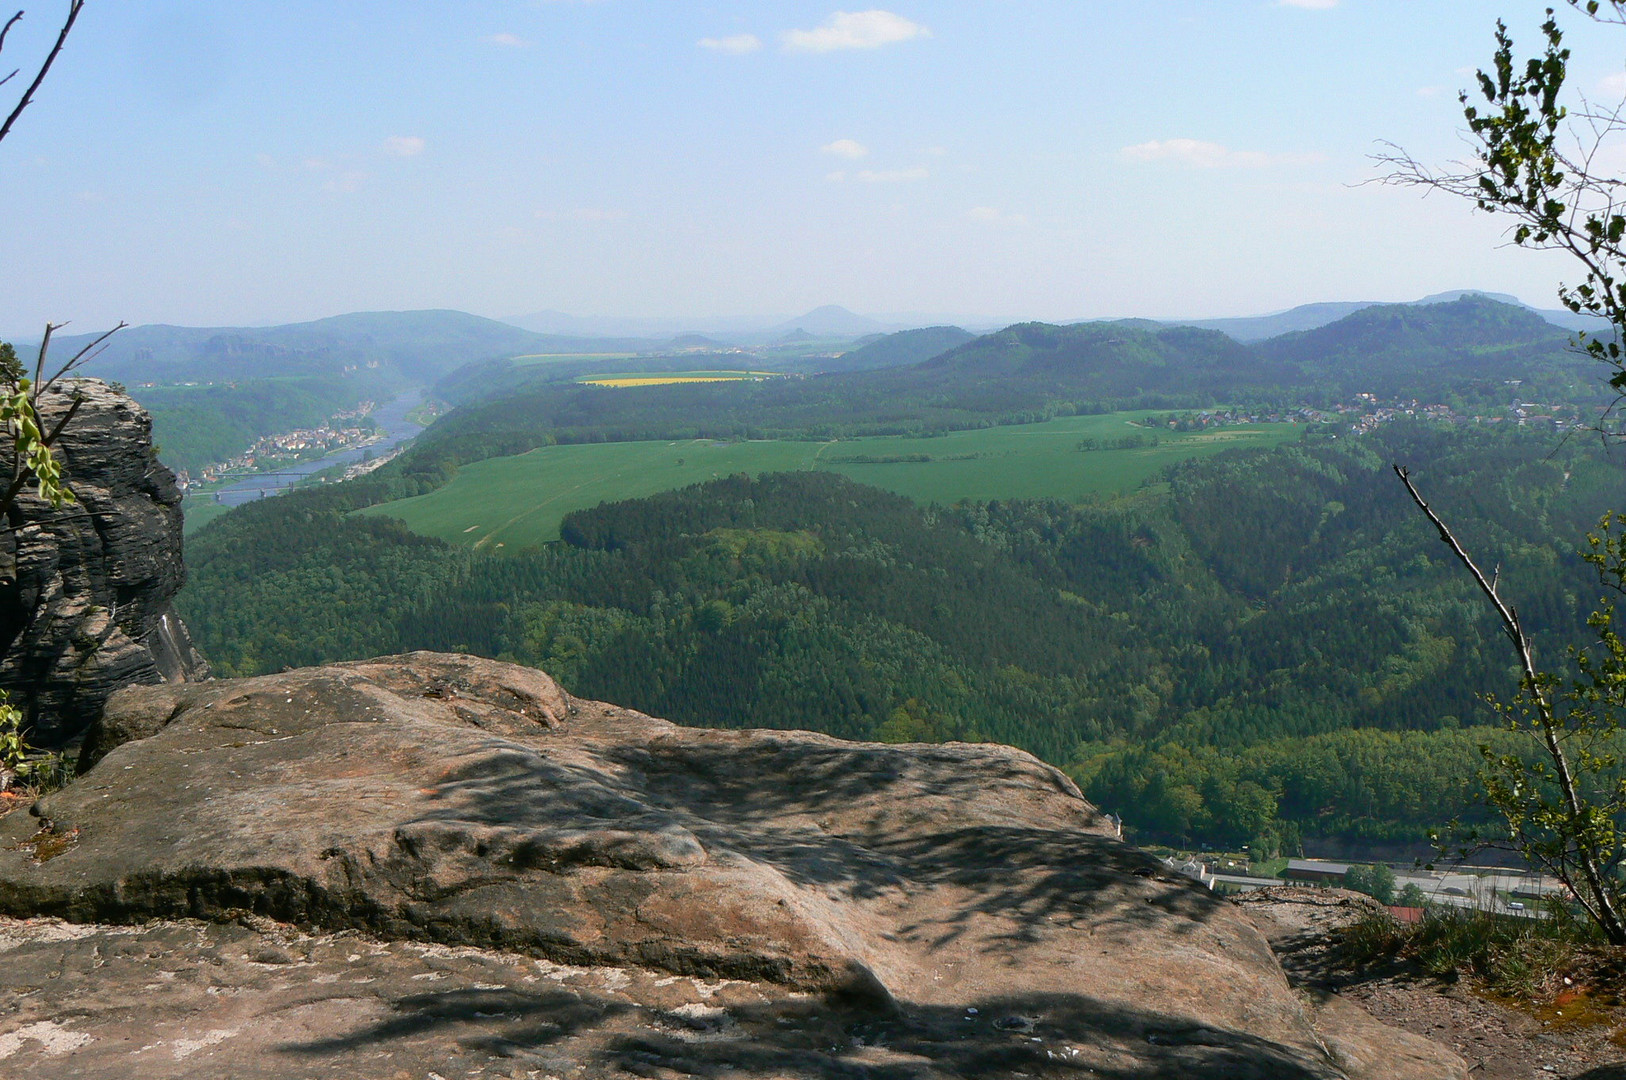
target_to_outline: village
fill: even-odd
[[[1152,416],[1145,421],[1146,426],[1165,427],[1179,431],[1199,431],[1217,427],[1266,423],[1336,424],[1354,434],[1368,433],[1385,424],[1409,418],[1462,426],[1510,424],[1516,426],[1543,425],[1558,432],[1585,425],[1576,406],[1517,400],[1498,410],[1463,413],[1444,403],[1425,404],[1416,398],[1384,400],[1369,392],[1356,393],[1348,402],[1325,408],[1305,406],[1277,408],[1227,408]],[[1516,391],[1521,381],[1511,380],[1508,387]]]
[[[1396,911],[1404,910],[1403,921],[1419,921],[1428,906],[1451,907],[1515,917],[1544,918],[1546,899],[1562,899],[1568,892],[1558,880],[1539,872],[1501,866],[1453,865],[1441,868],[1433,864],[1417,865],[1366,864],[1311,858],[1290,858],[1273,874],[1274,865],[1252,864],[1245,855],[1171,853],[1162,859],[1166,867],[1216,892],[1232,894],[1285,885],[1315,888],[1338,888],[1367,893]]]
[[[226,461],[205,466],[195,477],[183,469],[177,472],[177,482],[184,494],[224,482],[246,473],[260,472],[293,461],[323,456],[333,452],[366,446],[381,439],[381,433],[375,425],[363,422],[377,407],[373,401],[366,401],[354,408],[336,413],[327,424],[315,428],[297,429],[260,438],[243,453]]]

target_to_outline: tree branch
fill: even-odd
[[[1408,470],[1397,463],[1392,468],[1417,506],[1435,527],[1442,542],[1446,544],[1469,573],[1498,614],[1504,630],[1518,654],[1522,672],[1521,685],[1534,706],[1541,729],[1541,740],[1556,772],[1555,780],[1571,821],[1582,822],[1585,814],[1577,783],[1562,742],[1563,727],[1534,663],[1532,642],[1523,629],[1516,610],[1501,599],[1495,582],[1488,579],[1438,514],[1428,504],[1411,481]],[[1613,893],[1595,854],[1581,845],[1573,852],[1590,895],[1584,896],[1576,889],[1577,900],[1615,943],[1626,943],[1626,926],[1616,909]]]
[[[43,370],[44,352],[43,344],[36,373],[36,396],[49,390],[63,377],[75,368],[92,359],[102,351],[108,339],[121,330],[127,328],[128,324],[122,321],[118,325],[100,335],[80,349],[77,353],[59,368],[41,385],[40,374]],[[47,334],[56,329],[60,329],[61,325],[47,327]]]
[[[71,30],[84,5],[85,0],[70,0],[68,15],[50,51],[30,84],[16,105],[0,127],[0,140],[4,139],[22,113],[32,102],[33,97],[60,53]],[[6,24],[6,31],[22,16],[20,12]]]
[[[0,51],[3,51],[6,38],[13,27],[16,24],[23,18],[24,12],[19,10],[6,21],[3,27],[0,27]]]

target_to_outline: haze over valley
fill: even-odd
[[[1626,660],[1611,599],[1626,588],[1621,396],[1626,390],[1626,190],[1607,171],[1622,159],[1626,1],[1487,8],[1470,0],[1178,0],[1161,6],[948,0],[850,12],[800,1],[500,0],[481,5],[121,5],[65,0],[67,14],[0,22],[0,51],[28,59],[0,123],[0,424],[13,478],[0,497],[0,935],[20,993],[0,1022],[0,1067],[33,1075],[695,1077],[1287,1076],[1331,1080],[1619,1080],[1626,959]]]

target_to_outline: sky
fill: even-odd
[[[1405,300],[1460,287],[1511,293],[1544,307],[1572,269],[1557,257],[1507,249],[1498,221],[1446,198],[1373,183],[1384,139],[1431,163],[1463,156],[1459,91],[1489,58],[1496,16],[1532,46],[1545,4],[1501,0],[880,0],[882,8],[788,0],[141,0],[90,0],[64,54],[0,152],[0,335],[33,336],[48,319],[85,331],[118,322],[254,326],[362,310],[454,308],[499,318],[552,309],[581,315],[784,318],[830,302],[863,312],[996,320],[1247,315],[1325,300]],[[1617,102],[1626,90],[1626,30],[1591,26],[1568,11],[1574,87]],[[27,13],[0,55],[6,69],[36,64],[67,0],[23,0]]]

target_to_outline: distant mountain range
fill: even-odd
[[[1385,400],[1413,398],[1463,411],[1499,413],[1515,401],[1596,405],[1604,386],[1595,363],[1573,349],[1569,333],[1530,309],[1471,294],[1448,302],[1363,307],[1332,323],[1247,344],[1216,330],[1135,320],[1057,325],[1025,322],[974,338],[957,328],[906,331],[880,338],[837,358],[818,357],[820,371],[795,379],[646,387],[635,393],[611,393],[575,382],[551,365],[482,364],[442,379],[436,394],[457,406],[423,437],[460,461],[521,452],[548,443],[698,438],[792,438],[925,433],[1040,420],[1087,410],[1164,409],[1330,407],[1366,392]]]
[[[551,310],[505,320],[514,326],[545,334],[590,337],[630,337],[657,339],[699,336],[725,340],[733,344],[764,344],[800,330],[813,338],[847,339],[910,328],[911,322],[865,317],[838,305],[825,305],[796,318],[728,317],[688,318],[582,317]]]
[[[84,373],[129,383],[199,381],[363,372],[415,381],[432,380],[469,363],[485,359],[539,353],[642,351],[658,344],[646,339],[582,338],[540,334],[497,321],[451,310],[355,313],[299,324],[262,328],[201,328],[154,325],[133,327],[116,334],[84,369]],[[51,355],[61,361],[94,339],[95,334],[55,338]],[[33,349],[25,344],[21,355],[30,355]]]
[[[268,327],[220,327],[138,326],[118,333],[84,371],[127,383],[168,383],[368,372],[391,381],[432,382],[469,364],[526,355],[617,352],[657,355],[736,348],[758,349],[829,342],[834,357],[805,370],[852,371],[918,363],[971,340],[974,334],[957,326],[904,326],[828,304],[795,318],[769,323],[744,319],[685,321],[661,319],[591,319],[547,311],[510,323],[449,310],[353,313],[305,323]],[[1333,325],[1363,310],[1402,306],[1355,302],[1306,304],[1283,312],[1255,317],[1200,320],[1093,320],[1076,325],[1105,325],[1144,331],[1181,327],[1218,331],[1234,341],[1252,344]],[[1530,308],[1511,296],[1459,290],[1426,297],[1412,306],[1435,306],[1474,296],[1525,312],[1563,330],[1607,329],[1601,322],[1562,311]],[[52,354],[60,360],[93,339],[93,334],[57,338]],[[35,347],[21,341],[20,352],[29,356]]]
[[[1288,333],[1315,329],[1332,323],[1363,309],[1383,305],[1379,302],[1329,302],[1307,304],[1269,315],[1201,320],[1155,320],[1165,325],[1184,325],[1220,331],[1241,342],[1261,341]],[[1420,306],[1454,301],[1466,296],[1481,296],[1505,304],[1533,311],[1551,324],[1573,331],[1606,332],[1608,327],[1605,321],[1559,309],[1537,309],[1508,294],[1490,293],[1472,290],[1453,290],[1428,296],[1414,302]]]

